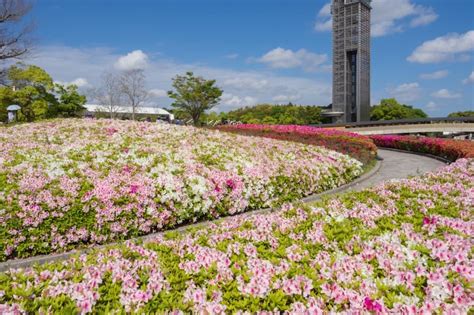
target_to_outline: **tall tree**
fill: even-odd
[[[206,111],[214,107],[220,100],[223,91],[215,85],[216,81],[214,80],[207,80],[199,76],[194,76],[193,72],[187,72],[184,76],[178,75],[173,79],[172,85],[175,91],[168,91],[168,96],[174,100],[172,106],[177,109],[185,112],[192,118],[194,125],[198,125],[202,114]]]
[[[116,117],[117,113],[120,108],[124,103],[124,98],[121,89],[120,81],[119,77],[115,74],[110,72],[105,72],[101,78],[101,82],[98,88],[93,89],[89,93],[93,99],[97,101],[100,106],[100,111],[105,113],[112,119]]]
[[[397,99],[391,98],[389,99],[382,99],[379,105],[376,105],[371,108],[370,116],[371,120],[396,120],[401,119],[420,118],[424,118],[428,117],[427,114],[420,109],[407,105],[398,103]]]
[[[135,69],[124,72],[120,77],[119,82],[121,92],[124,96],[132,110],[132,119],[135,120],[135,116],[137,108],[141,106],[148,98],[149,94],[145,87],[145,77],[143,69]]]
[[[20,119],[24,119],[28,121],[32,121],[39,118],[47,117],[49,109],[55,105],[57,101],[53,93],[54,84],[52,79],[46,71],[39,67],[32,65],[27,66],[23,64],[16,64],[8,69],[7,74],[8,84],[0,89],[0,102],[4,105],[17,104],[21,107],[20,111],[21,115]]]
[[[34,28],[32,23],[25,21],[25,17],[33,7],[29,1],[21,0],[0,0],[0,61],[3,61],[15,58],[19,58],[27,53],[31,48],[31,40],[30,35]],[[3,84],[6,79],[6,69],[0,68],[0,78]]]

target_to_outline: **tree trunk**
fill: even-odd
[[[192,117],[193,121],[193,125],[195,126],[199,126],[199,121],[200,115],[198,114],[193,114]]]

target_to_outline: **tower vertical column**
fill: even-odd
[[[370,98],[370,0],[332,0],[331,12],[333,17],[333,92],[332,113],[334,113],[334,122],[356,122],[369,120]]]

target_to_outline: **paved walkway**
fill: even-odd
[[[436,169],[445,165],[446,164],[438,160],[425,156],[414,154],[388,150],[379,149],[378,150],[378,154],[383,160],[378,171],[371,177],[349,188],[344,191],[358,191],[381,183],[393,179],[407,178],[411,176],[418,176]]]
[[[383,159],[375,172],[372,175],[366,174],[366,179],[360,178],[360,182],[354,183],[350,183],[342,187],[323,193],[325,195],[361,190],[381,183],[388,180],[420,175],[434,170],[445,165],[444,163],[432,158],[414,154],[378,149],[378,155]],[[17,268],[30,266],[37,263],[40,264],[48,262],[67,259],[71,254],[88,251],[88,249],[81,249],[68,252],[39,256],[23,259],[12,260],[0,263],[0,273],[10,268]],[[183,232],[192,227],[204,226],[213,221],[206,221],[185,226],[175,229],[175,231]],[[273,211],[270,209],[263,209],[261,210],[251,211],[239,214],[236,216],[243,216],[259,214]],[[166,231],[140,237],[142,239],[148,239],[166,232]],[[321,194],[307,198],[307,202],[311,202],[320,198]],[[236,217],[225,217],[217,220],[231,220]],[[100,245],[99,248],[108,245]]]

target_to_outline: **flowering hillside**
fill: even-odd
[[[15,257],[24,257],[72,248],[86,244],[94,244],[146,234],[181,224],[270,206],[342,185],[361,174],[361,163],[350,157],[318,147],[263,138],[252,138],[204,129],[147,123],[103,120],[55,120],[0,129],[0,261]]]
[[[117,312],[158,313],[175,310],[176,314],[195,312],[209,314],[269,311],[276,313],[287,311],[295,314],[360,313],[421,314],[439,313],[454,314],[468,314],[474,307],[472,285],[474,277],[473,251],[474,211],[472,202],[474,185],[474,160],[462,159],[436,172],[419,178],[387,183],[372,189],[328,199],[310,207],[288,206],[275,213],[237,218],[186,234],[169,233],[141,244],[127,243],[70,259],[66,262],[46,265],[27,270],[11,270],[0,277],[0,313],[25,311],[29,313],[80,312],[108,313],[112,310]]]
[[[370,138],[349,132],[335,129],[311,127],[312,126],[286,125],[270,125],[248,124],[241,124],[239,125],[227,125],[216,127],[220,130],[246,135],[257,136],[302,143],[320,146],[345,154],[357,159],[363,163],[366,164],[375,159],[377,150],[375,145]]]

